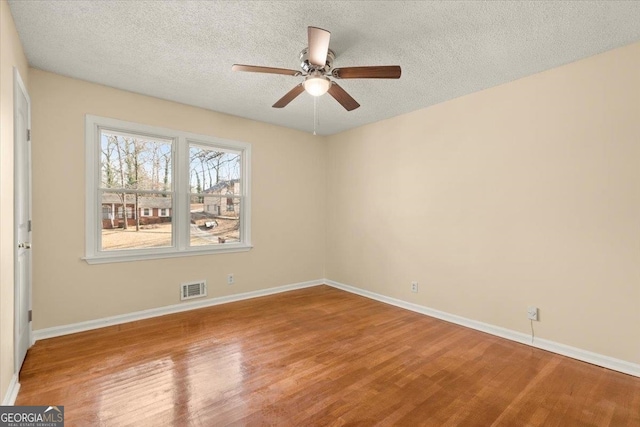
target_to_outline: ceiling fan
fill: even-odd
[[[301,71],[280,68],[235,64],[231,67],[233,71],[239,71],[300,76],[305,76],[304,81],[296,86],[274,104],[273,108],[283,108],[304,91],[316,97],[328,93],[335,99],[348,111],[352,111],[361,105],[342,88],[328,77],[330,76],[336,79],[370,78],[385,79],[398,79],[401,75],[401,67],[397,65],[333,68],[333,62],[335,58],[335,53],[329,49],[330,32],[320,28],[308,26],[308,47],[300,52]]]

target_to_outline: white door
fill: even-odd
[[[16,248],[15,259],[15,363],[16,373],[19,372],[31,342],[31,325],[30,321],[31,297],[31,168],[30,115],[30,101],[24,85],[18,71],[14,67],[14,147],[15,163],[14,167],[15,215],[14,219]]]

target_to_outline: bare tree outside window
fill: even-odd
[[[101,212],[116,212],[113,218],[105,219],[102,214],[101,250],[139,249],[171,246],[173,241],[172,206],[173,197],[171,176],[172,160],[172,140],[101,130]],[[241,153],[227,150],[217,150],[210,147],[189,144],[190,218],[190,246],[216,245],[240,241],[241,177]]]
[[[202,147],[192,143],[189,148],[190,162],[190,196],[191,204],[190,209],[191,219],[190,242],[191,246],[197,246],[237,242],[241,240],[240,232],[241,156],[239,152],[216,150],[209,147]],[[227,207],[230,200],[232,207],[236,207],[235,212]]]
[[[87,200],[86,205],[86,261],[90,264],[183,256],[247,251],[251,249],[251,197],[250,192],[251,144],[204,135],[101,117],[86,115],[85,139]]]
[[[161,217],[156,213],[162,208],[171,209],[171,159],[172,141],[159,138],[152,138],[103,130],[101,134],[101,199],[103,211],[109,209],[118,213],[114,219],[102,222],[102,250],[126,249],[171,246],[172,242],[171,216]],[[141,211],[145,213],[144,217],[140,216]]]

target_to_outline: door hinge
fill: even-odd
[[[31,322],[32,320],[32,310],[29,310],[28,315],[28,321]]]
[[[28,232],[31,232],[32,230],[32,221],[30,220],[28,220]]]
[[[31,130],[29,129],[27,129],[27,141],[30,141],[31,139]]]

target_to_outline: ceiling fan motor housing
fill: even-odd
[[[329,74],[333,68],[333,63],[335,59],[335,53],[330,49],[328,50],[326,62],[324,66],[320,68],[314,65],[309,62],[309,50],[310,49],[306,48],[301,51],[299,56],[301,69],[303,70],[304,74],[308,74],[315,70],[315,71],[319,71],[325,74]]]

